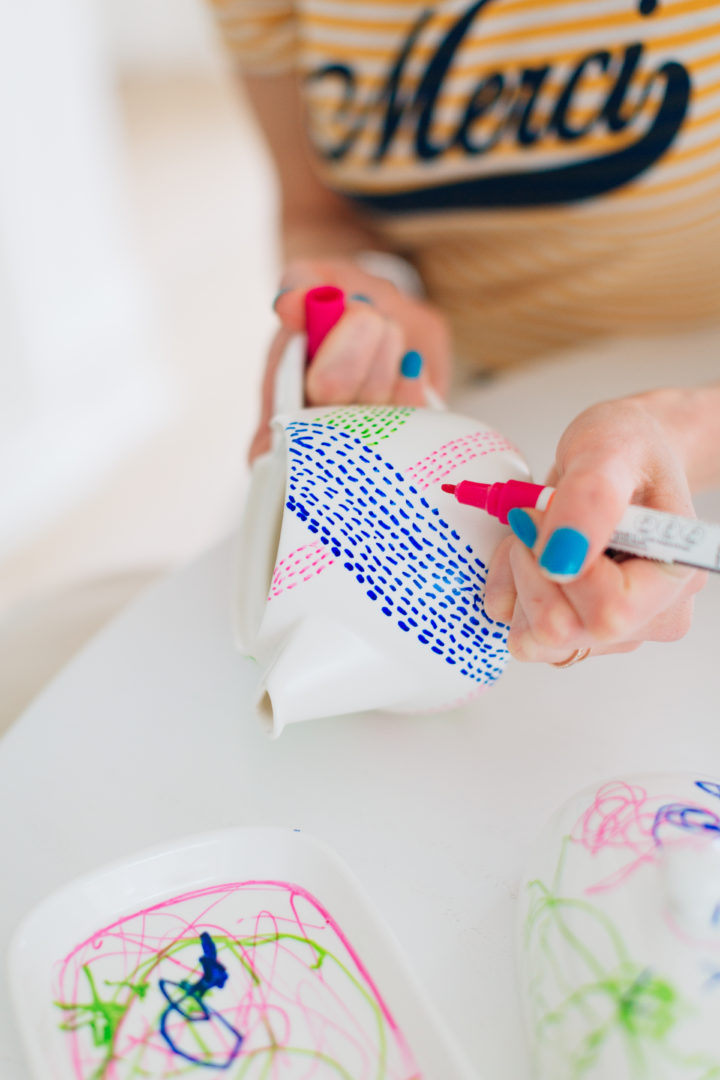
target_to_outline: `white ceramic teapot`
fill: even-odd
[[[479,421],[438,409],[383,406],[301,407],[307,340],[300,334],[289,345],[278,374],[272,450],[255,462],[240,538],[237,625],[240,649],[257,660],[260,676],[256,703],[271,734],[278,735],[286,724],[312,718],[380,709],[393,712],[422,712],[450,708],[474,698],[499,676],[507,660],[507,627],[490,619],[484,608],[485,579],[490,558],[508,527],[442,492],[440,484],[470,478],[483,482],[527,478],[527,469],[517,450],[503,437]]]

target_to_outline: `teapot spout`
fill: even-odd
[[[390,662],[371,645],[350,630],[330,620],[310,617],[297,625],[283,641],[263,674],[256,697],[256,706],[266,729],[273,737],[278,737],[287,724],[308,720],[390,707],[413,696],[413,675],[396,662]]]

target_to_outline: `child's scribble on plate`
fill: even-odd
[[[360,957],[332,917],[309,892],[293,884],[271,881],[248,881],[199,889],[127,916],[93,934],[57,965],[56,1002],[76,1080],[168,1080],[175,1077],[223,1074],[236,1080],[291,1080],[314,1077],[347,1080],[418,1080],[420,1073],[404,1037]]]

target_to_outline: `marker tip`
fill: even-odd
[[[457,485],[453,484],[442,484],[441,487],[442,491],[450,494],[454,494],[456,490]]]

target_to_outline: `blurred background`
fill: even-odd
[[[4,10],[0,43],[0,442],[0,731],[91,634],[157,575],[186,561],[227,533],[237,520],[246,480],[245,451],[252,427],[263,354],[274,324],[269,304],[276,290],[275,186],[268,158],[201,0],[31,0]]]

